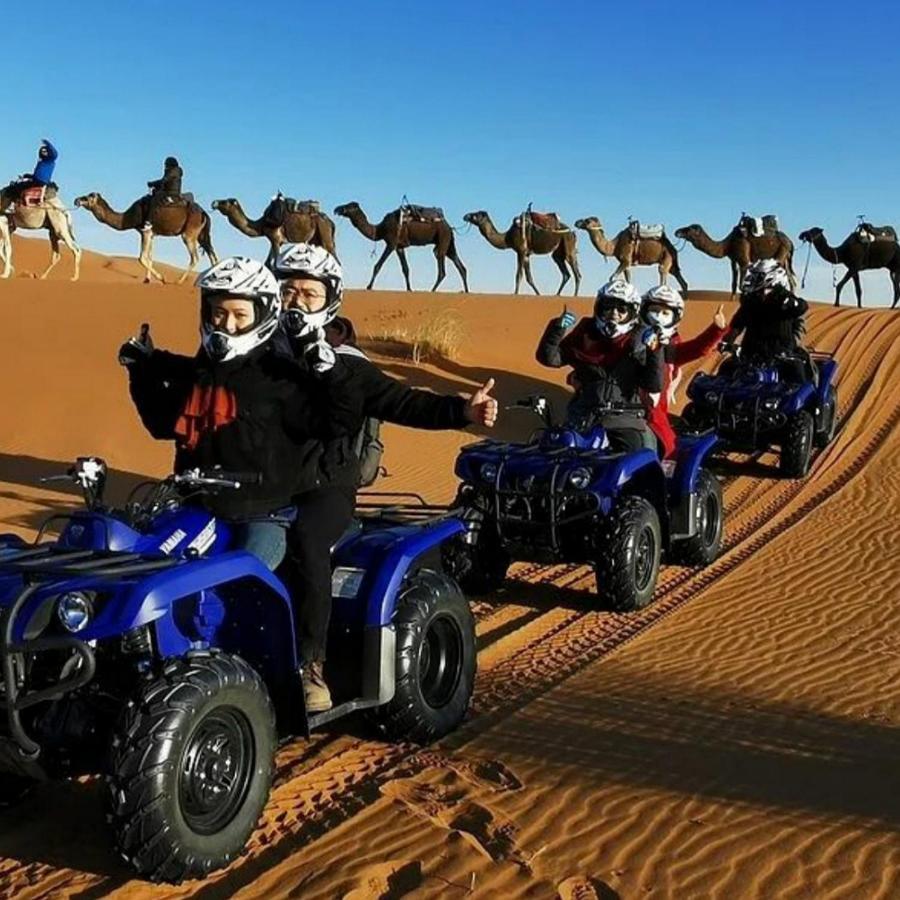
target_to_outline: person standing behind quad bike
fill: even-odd
[[[273,268],[281,281],[282,325],[286,352],[301,359],[323,332],[348,371],[349,390],[361,403],[360,415],[367,420],[379,420],[422,429],[438,430],[461,429],[472,423],[492,427],[497,418],[497,402],[490,394],[494,381],[490,379],[470,397],[443,395],[410,388],[383,373],[355,346],[352,322],[338,317],[343,295],[342,269],[333,256],[325,249],[304,243],[282,244]],[[312,582],[324,584],[330,577],[330,548],[350,526],[361,475],[359,468],[338,471],[316,490],[296,499],[300,512],[288,535],[289,550],[295,554],[304,600],[298,621],[305,663],[307,709],[315,713],[332,707],[331,695],[323,674],[332,591],[312,590]],[[365,441],[365,431],[353,441],[365,470],[368,484],[375,479],[380,458],[380,445]]]
[[[741,360],[777,363],[779,370],[786,379],[799,383],[814,377],[813,367],[800,343],[805,332],[804,316],[808,310],[807,302],[793,293],[787,271],[775,261],[769,259],[756,261],[748,267],[741,288],[740,306],[733,318],[721,346],[722,351],[732,352],[737,338],[742,334],[741,349]],[[720,371],[733,371],[736,363],[729,359]]]
[[[665,362],[664,385],[659,395],[647,396],[648,406],[648,423],[660,442],[664,458],[670,457],[676,449],[676,435],[671,423],[669,410],[675,401],[675,393],[681,378],[681,367],[709,355],[719,344],[726,332],[726,323],[722,305],[718,307],[712,323],[697,336],[689,340],[682,340],[677,328],[683,317],[685,304],[679,291],[667,285],[660,285],[650,289],[642,296],[641,319],[645,326],[654,328],[663,347]]]
[[[180,200],[182,196],[182,187],[183,171],[175,157],[170,156],[165,159],[163,176],[159,179],[147,182],[147,186],[152,190],[145,204],[143,230],[150,230],[152,226],[152,214],[157,206],[170,200]]]
[[[130,392],[145,427],[157,439],[176,441],[175,472],[196,468],[259,473],[260,482],[204,496],[201,502],[210,512],[236,525],[236,547],[254,553],[272,570],[285,560],[279,571],[291,593],[297,619],[305,607],[307,596],[296,591],[299,582],[311,591],[330,595],[331,577],[326,561],[325,571],[295,573],[293,553],[285,555],[289,508],[297,497],[315,497],[318,487],[332,478],[339,479],[342,468],[357,472],[348,437],[359,427],[358,403],[348,388],[348,372],[323,340],[311,340],[300,361],[279,353],[271,338],[277,333],[280,309],[277,279],[263,264],[240,256],[221,261],[198,278],[201,295],[201,348],[193,358],[154,349],[148,333],[128,341],[120,348],[119,360],[128,369]],[[313,503],[313,513],[328,518],[329,510]],[[310,514],[301,504],[300,516]],[[317,575],[323,583],[310,582]]]
[[[574,427],[583,427],[596,422],[606,429],[611,447],[622,452],[646,448],[658,452],[657,440],[644,417],[637,410],[609,411],[610,406],[640,407],[642,392],[657,394],[663,390],[665,365],[662,348],[655,329],[640,323],[641,298],[636,288],[625,280],[613,279],[598,290],[593,317],[586,317],[576,324],[575,314],[567,310],[549,322],[540,341],[536,355],[538,362],[549,367],[572,366],[571,380],[576,392],[567,409],[567,422]]]

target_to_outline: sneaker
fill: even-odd
[[[322,661],[313,661],[303,668],[302,679],[306,709],[308,713],[318,713],[332,709],[332,700],[330,692],[324,678]]]

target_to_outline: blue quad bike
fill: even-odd
[[[837,393],[834,380],[838,365],[830,353],[804,352],[794,355],[781,355],[769,360],[744,358],[737,346],[714,374],[697,373],[688,386],[687,395],[690,401],[683,411],[682,424],[686,430],[713,430],[720,439],[719,449],[743,452],[765,451],[777,446],[780,451],[779,471],[787,478],[802,478],[808,473],[814,448],[824,448],[833,440],[837,423]]]
[[[466,592],[485,593],[501,587],[512,561],[588,563],[595,569],[597,598],[600,607],[623,612],[642,608],[652,601],[661,561],[701,567],[718,558],[723,532],[723,500],[720,482],[702,464],[717,441],[714,435],[697,435],[680,440],[676,459],[662,462],[651,449],[620,453],[610,449],[601,421],[604,410],[582,428],[554,425],[549,404],[544,397],[532,397],[515,405],[533,410],[545,423],[524,444],[487,440],[464,447],[457,460],[456,473],[462,482],[453,508],[466,525],[466,533],[446,545],[449,566]],[[607,414],[642,413],[642,408],[617,406],[605,410]]]
[[[98,772],[108,780],[109,815],[118,851],[144,878],[172,882],[199,877],[226,865],[242,852],[268,798],[278,741],[305,734],[351,712],[365,710],[387,738],[426,743],[455,729],[464,717],[473,689],[476,661],[473,617],[457,584],[442,568],[441,545],[465,529],[459,520],[434,508],[371,501],[333,551],[333,609],[326,674],[337,704],[328,712],[308,716],[304,707],[290,598],[282,581],[250,553],[230,549],[231,529],[191,501],[202,492],[236,489],[251,479],[238,473],[191,471],[137,488],[121,511],[102,506],[106,466],[98,458],[80,458],[67,476],[82,485],[87,507],[61,517],[59,538],[27,544],[15,535],[0,535],[0,709],[0,801],[17,801],[37,780]]]

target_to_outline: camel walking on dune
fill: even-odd
[[[664,286],[670,273],[676,278],[683,292],[688,292],[688,285],[680,269],[677,251],[661,227],[644,228],[634,223],[621,230],[612,240],[606,238],[601,221],[596,216],[576,220],[575,228],[587,231],[592,244],[603,257],[614,257],[618,262],[618,267],[612,275],[613,279],[621,275],[631,282],[631,267],[657,265],[659,274],[659,283]]]
[[[149,283],[154,277],[164,284],[164,279],[153,266],[153,241],[155,236],[180,236],[188,251],[190,259],[189,267],[178,280],[180,284],[195,270],[199,261],[199,249],[203,250],[213,265],[218,261],[211,242],[211,222],[209,214],[193,201],[175,204],[160,203],[152,205],[150,219],[151,229],[143,229],[144,220],[145,198],[137,200],[123,212],[114,211],[99,193],[93,192],[75,199],[75,205],[91,212],[97,220],[118,231],[135,230],[140,234],[141,242],[139,261],[145,270],[144,282]]]
[[[46,192],[43,199],[35,205],[26,205],[20,202],[12,202],[7,190],[3,188],[0,192],[0,210],[11,210],[0,214],[0,261],[3,265],[2,278],[9,278],[13,272],[11,233],[16,230],[47,230],[51,248],[51,258],[49,264],[39,277],[45,279],[61,259],[60,243],[64,244],[74,255],[74,271],[71,280],[76,281],[79,277],[82,252],[75,239],[71,216],[56,194],[55,190]]]
[[[759,236],[748,233],[746,229],[737,226],[722,240],[715,240],[708,235],[700,224],[692,224],[675,230],[675,237],[685,240],[698,250],[714,258],[728,258],[731,264],[732,278],[731,292],[733,297],[737,294],[747,268],[751,263],[761,259],[775,259],[787,272],[792,285],[796,288],[796,277],[793,267],[793,244],[789,237],[781,231],[767,232]]]
[[[513,249],[517,257],[517,266],[515,280],[515,293],[518,294],[523,275],[535,294],[541,294],[533,280],[530,264],[530,255],[550,255],[561,272],[561,282],[557,294],[561,294],[568,281],[574,275],[575,287],[574,294],[578,295],[581,279],[577,256],[577,236],[567,225],[558,221],[552,213],[546,216],[554,228],[545,228],[534,225],[530,211],[515,218],[506,232],[498,232],[488,213],[483,210],[467,213],[463,220],[476,226],[484,238],[497,249]]]
[[[805,243],[811,243],[826,262],[847,266],[847,273],[835,286],[835,306],[840,306],[840,294],[848,280],[853,279],[858,308],[862,308],[862,289],[859,271],[884,268],[888,270],[893,290],[892,309],[896,308],[900,299],[900,248],[893,230],[880,229],[883,234],[874,239],[865,240],[857,228],[838,247],[832,247],[826,239],[822,228],[814,227],[801,233],[798,238]]]
[[[258,219],[249,219],[238,200],[232,197],[213,201],[212,208],[223,214],[231,225],[247,236],[253,238],[264,237],[269,241],[270,249],[266,264],[272,265],[282,244],[287,242],[294,243],[301,242],[321,246],[337,259],[335,244],[335,224],[331,218],[310,201],[292,204],[287,198],[278,197],[272,200]]]
[[[467,270],[457,252],[454,231],[439,209],[409,206],[399,208],[387,213],[378,224],[371,223],[357,201],[335,207],[334,214],[347,218],[361,234],[373,241],[385,241],[385,249],[375,264],[367,289],[371,290],[378,274],[387,258],[393,253],[397,254],[408,291],[412,291],[406,249],[416,246],[432,246],[437,265],[437,278],[431,290],[435,292],[446,276],[446,259],[451,259],[461,278],[464,290],[468,293]]]

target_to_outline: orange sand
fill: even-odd
[[[503,591],[474,601],[480,642],[479,676],[471,718],[459,733],[429,750],[380,744],[358,723],[346,722],[280,752],[276,788],[246,857],[205,883],[158,889],[133,880],[109,848],[98,783],[42,786],[28,807],[0,814],[0,897],[307,897],[311,898],[542,897],[894,897],[900,895],[900,698],[900,643],[894,625],[900,611],[898,513],[900,509],[900,400],[895,385],[900,363],[900,318],[888,312],[816,308],[810,318],[810,343],[839,353],[841,431],[804,483],[778,480],[767,455],[736,468],[726,483],[726,553],[705,572],[665,569],[654,605],[629,617],[585,611],[592,578],[585,567],[516,565]],[[120,490],[134,477],[165,473],[172,453],[142,432],[114,355],[120,341],[149,320],[158,345],[188,351],[196,342],[196,304],[190,288],[139,285],[133,264],[86,253],[81,284],[14,279],[0,285],[0,302],[16,311],[0,339],[3,383],[9,386],[0,429],[0,514],[7,528],[30,535],[43,517],[75,497],[35,487],[37,476],[60,469],[78,453],[106,456]],[[394,354],[378,358],[397,377],[440,390],[465,391],[492,374],[504,404],[538,390],[562,400],[562,374],[542,369],[532,360],[535,340],[559,299],[351,292],[346,307],[363,336],[414,330],[437,309],[455,309],[467,335],[458,360],[417,366]],[[388,426],[385,489],[418,490],[437,502],[453,495],[452,459],[468,435],[415,433]],[[684,330],[688,335],[709,321],[719,296],[694,293]],[[523,436],[532,425],[525,413],[506,413],[497,431],[505,437]],[[46,250],[18,241],[17,268],[40,267]],[[586,313],[590,303],[568,299],[569,306]]]

